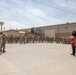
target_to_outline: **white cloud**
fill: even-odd
[[[29,12],[33,15],[35,16],[44,17],[45,15],[40,9],[36,8],[32,7],[34,8],[31,8],[27,11]]]
[[[54,2],[63,7],[65,7],[71,9],[75,9],[76,11],[76,0],[54,0]]]
[[[6,21],[5,24],[6,29],[13,28],[13,29],[20,28],[18,29],[25,28],[32,27],[36,26],[34,27],[40,26],[47,25],[51,24],[62,23],[62,21],[58,19],[51,17],[47,16],[47,14],[46,14],[41,10],[37,8],[33,7],[29,7],[28,10],[27,10],[23,12],[22,11],[21,9],[21,14],[18,16],[23,15],[25,19],[20,18],[21,21],[20,22],[18,21]],[[28,23],[27,21],[28,18]],[[23,21],[23,22],[22,23],[22,21]]]
[[[15,21],[6,21],[5,23],[4,21],[4,25],[3,28],[4,26],[6,30],[11,29],[9,28],[13,29],[17,29],[15,28],[19,29],[28,27],[28,25],[25,25],[19,22]]]
[[[18,28],[19,29],[29,27],[37,26],[48,25],[53,25],[51,24],[55,25],[53,24],[63,23],[65,19],[67,22],[66,18],[67,16],[67,20],[69,15],[64,17],[64,19],[60,20],[62,19],[58,19],[64,15],[60,16],[58,16],[60,14],[56,14],[60,12],[61,11],[50,10],[48,9],[52,9],[50,7],[42,6],[44,5],[38,6],[37,4],[37,6],[34,4],[32,4],[31,0],[30,0],[27,2],[24,0],[25,1],[21,0],[11,0],[9,4],[9,1],[7,5],[7,2],[0,2],[0,11],[3,11],[1,12],[0,13],[0,20],[4,21],[5,22],[4,27],[7,29],[13,28],[14,29]],[[70,2],[68,5],[67,7],[67,4],[68,1],[64,0],[54,0],[55,2],[56,3],[63,7],[65,7],[69,8],[70,7],[72,8],[73,7],[74,7],[73,2],[72,3],[73,6],[72,7],[71,6]],[[53,14],[57,15],[56,17],[52,16],[53,15],[55,15]],[[71,22],[70,16],[69,19]],[[51,15],[50,14],[47,13],[51,13]],[[60,13],[63,14],[65,13]],[[45,7],[45,9],[43,8]]]
[[[23,3],[23,1],[21,0],[10,0],[13,2],[17,4],[18,5],[24,4]]]
[[[28,20],[32,23],[29,23],[33,25],[31,26],[39,26],[51,24],[61,23],[64,22],[60,20],[49,16],[46,14],[41,10],[37,8],[33,7],[29,7],[27,11],[26,12],[25,16],[31,20]]]

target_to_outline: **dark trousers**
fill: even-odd
[[[75,55],[75,46],[72,46],[72,54]]]

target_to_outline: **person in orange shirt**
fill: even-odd
[[[70,40],[71,40],[72,52],[72,54],[70,54],[75,56],[75,52],[76,42],[76,32],[74,30],[72,33],[72,36]]]
[[[72,55],[75,55],[75,47],[74,40],[74,36],[69,40],[71,40],[72,52],[71,56]]]

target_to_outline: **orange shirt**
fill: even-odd
[[[74,46],[74,37],[70,38],[71,42],[71,46]]]
[[[71,42],[71,46],[76,46],[76,37],[75,36],[71,38],[70,37]]]

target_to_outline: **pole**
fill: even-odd
[[[1,26],[1,33],[2,31],[2,24]]]
[[[5,22],[0,22],[1,28],[1,33],[2,31],[2,27],[4,23]]]

